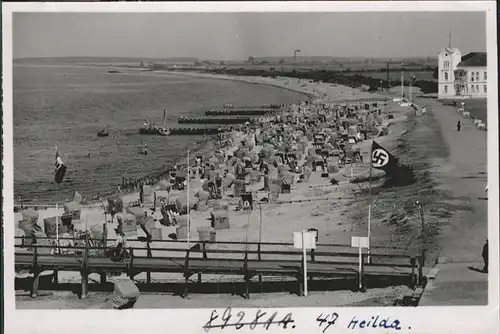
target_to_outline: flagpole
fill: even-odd
[[[190,173],[189,150],[187,150],[187,229],[188,227],[187,236],[187,243],[189,249],[190,247],[190,230],[191,226],[190,221]]]
[[[412,101],[412,81],[413,77],[414,76],[410,75],[409,91],[409,98],[411,104]]]
[[[59,208],[58,204],[59,198],[59,190],[60,184],[57,184],[56,189],[56,254],[59,254],[59,218],[58,213],[59,215]]]
[[[401,72],[401,97],[403,103],[404,91],[404,72]]]
[[[373,157],[372,159],[373,151],[373,138],[372,141],[370,148],[369,170],[369,196],[368,217],[368,263],[371,263],[371,218],[372,196],[372,171]]]

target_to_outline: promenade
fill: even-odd
[[[487,305],[488,275],[479,271],[484,266],[481,254],[487,235],[488,217],[485,187],[487,180],[487,132],[475,130],[472,120],[463,118],[453,107],[443,105],[436,100],[424,99],[416,99],[416,103],[430,110],[428,115],[435,118],[441,129],[443,138],[449,149],[449,155],[444,164],[437,168],[437,172],[442,183],[439,187],[451,194],[455,201],[459,201],[464,206],[463,210],[456,210],[453,214],[449,226],[442,226],[439,252],[440,256],[437,266],[439,270],[435,278],[430,280],[420,301],[419,306],[476,305]],[[459,119],[462,123],[462,130],[458,132],[455,125]],[[441,162],[435,162],[438,167]],[[464,208],[469,207],[469,211]]]

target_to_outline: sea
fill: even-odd
[[[131,69],[116,73],[108,73],[107,67],[35,65],[21,64],[13,67],[14,179],[14,191],[15,201],[44,203],[69,199],[75,190],[88,199],[116,190],[124,177],[136,179],[162,170],[186,156],[187,150],[203,149],[210,139],[202,136],[150,136],[140,135],[136,132],[146,119],[163,126],[163,109],[167,109],[167,127],[179,127],[176,120],[181,116],[202,116],[205,109],[220,108],[227,102],[237,107],[256,106],[271,104],[296,103],[304,99],[304,95],[275,87],[225,80],[197,78],[158,72],[143,72]],[[55,149],[56,145],[67,168],[65,179],[58,188],[54,181]],[[148,155],[138,154],[140,145],[148,145]],[[109,133],[109,137],[97,137],[97,132],[105,128]]]

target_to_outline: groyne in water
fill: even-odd
[[[283,110],[275,108],[271,109],[267,109],[238,109],[216,110],[205,110],[204,114],[206,115],[204,116],[262,116],[270,114],[275,113],[281,110]]]
[[[228,129],[220,128],[171,128],[170,130],[169,128],[170,134],[171,135],[215,135],[224,132],[228,131]]]
[[[247,122],[253,122],[255,119],[248,117],[181,117],[177,119],[179,124],[243,124]]]

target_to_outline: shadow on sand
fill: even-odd
[[[487,271],[485,271],[481,268],[482,269],[478,268],[472,267],[469,266],[468,268],[469,270],[478,272],[483,273],[487,273]]]
[[[244,282],[223,282],[219,283],[211,282],[200,282],[190,281],[189,286],[189,293],[198,294],[227,294],[243,296],[245,291],[245,286]],[[282,292],[292,294],[299,294],[299,281],[293,280],[270,282],[259,282],[256,280],[249,283],[249,294],[262,293],[273,293]],[[340,278],[319,280],[309,280],[308,285],[308,291],[336,291],[343,290],[354,291],[359,291],[356,278]],[[137,282],[136,284],[141,292],[150,293],[170,293],[176,296],[182,296],[186,285],[182,282],[154,283]],[[367,278],[364,285],[367,289],[374,288],[386,288],[392,286],[402,286],[400,285],[413,286],[412,278],[403,276],[401,277],[387,277]],[[69,291],[81,297],[81,284],[77,283],[64,283],[54,284],[52,280],[52,275],[40,277],[39,290],[62,291]],[[110,282],[102,284],[100,283],[91,283],[88,285],[89,291],[96,292],[113,292],[114,288],[114,284]],[[30,291],[32,284],[32,277],[20,279],[16,278],[15,285],[16,290]]]

